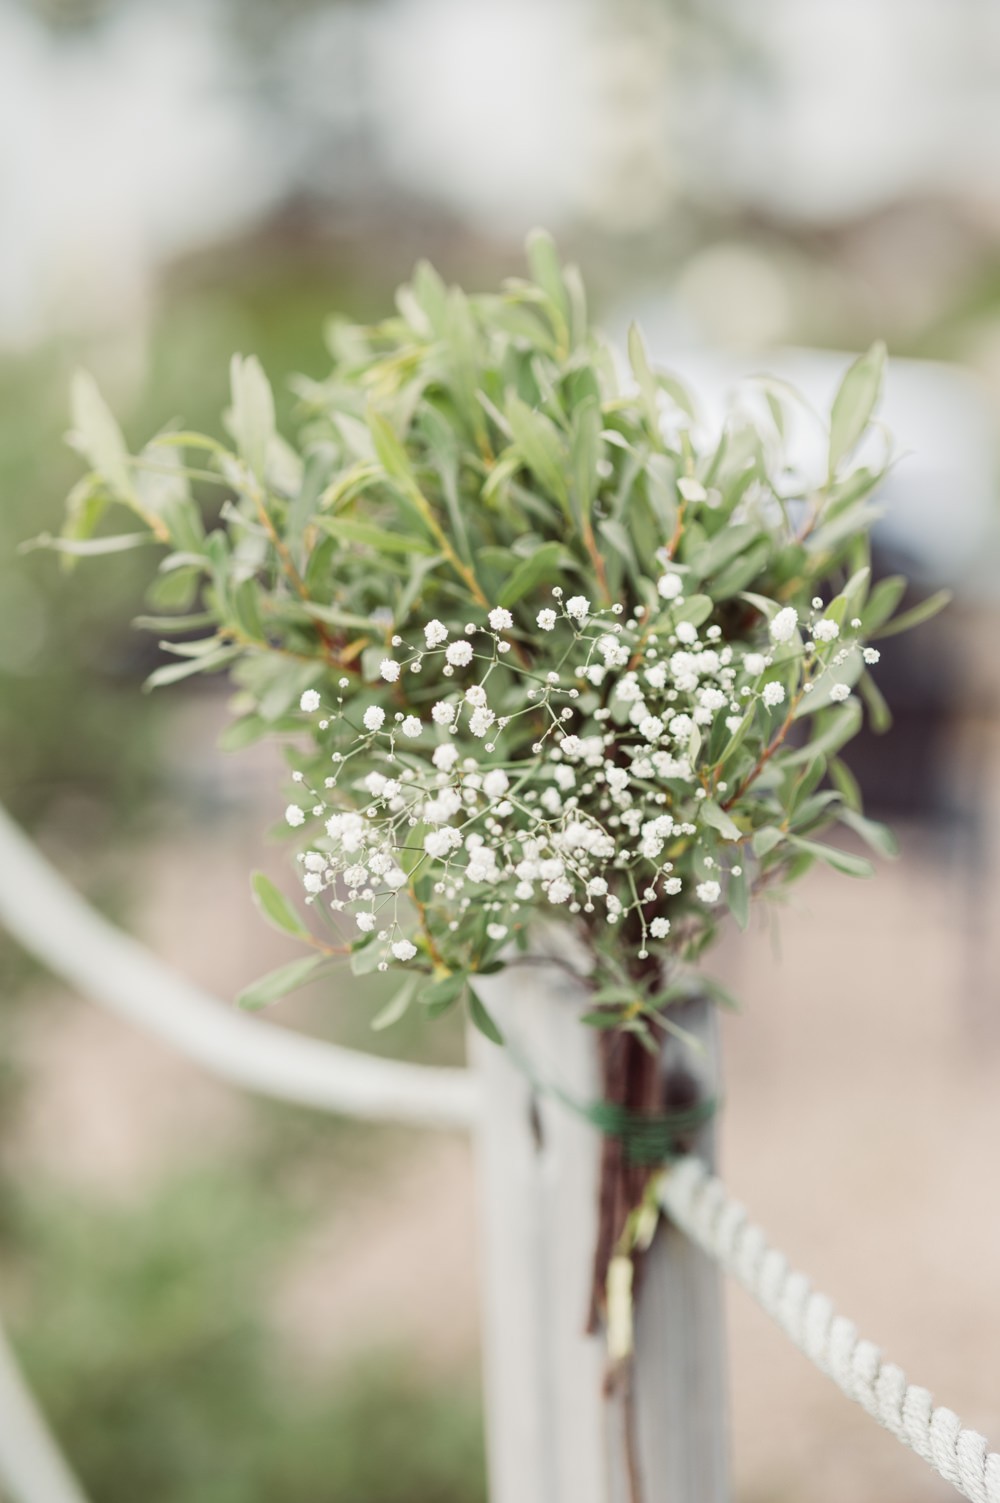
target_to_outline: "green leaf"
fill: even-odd
[[[904,576],[896,575],[881,579],[873,588],[862,615],[862,637],[869,637],[890,618],[906,591],[907,582]]]
[[[703,594],[695,594],[684,599],[683,604],[670,608],[669,619],[675,627],[682,622],[687,622],[697,627],[703,624],[712,614],[714,605],[710,596]]]
[[[230,752],[242,749],[256,742],[272,730],[271,724],[258,715],[252,713],[243,716],[228,726],[220,735],[218,743],[221,750]]]
[[[627,529],[621,522],[614,518],[610,518],[598,522],[598,531],[611,545],[615,551],[624,561],[634,574],[638,573],[638,565],[631,538]]]
[[[751,842],[752,848],[757,858],[763,858],[785,840],[785,832],[773,826],[765,826],[754,833]]]
[[[77,370],[71,381],[71,411],[77,443],[93,467],[120,497],[133,501],[135,493],[129,469],[129,457],[120,428],[103,399],[92,375],[84,370]]]
[[[838,849],[793,835],[788,835],[788,842],[797,848],[822,861],[843,874],[860,878],[868,878],[874,875],[874,868],[869,860]]]
[[[690,559],[684,558],[690,564],[693,576],[699,579],[705,579],[730,564],[760,537],[759,524],[749,523],[728,523],[701,548],[694,552]]]
[[[566,455],[557,429],[544,414],[531,408],[513,392],[508,396],[505,412],[518,450],[525,465],[547,492],[554,496],[568,512],[569,496],[566,469]]]
[[[675,405],[688,417],[693,421],[697,421],[697,410],[691,394],[685,385],[676,377],[668,372],[660,371],[657,376],[657,383]]]
[[[424,978],[421,973],[415,973],[406,977],[399,988],[372,1020],[371,1027],[373,1031],[382,1031],[399,1021],[407,1011]]]
[[[609,1030],[619,1027],[622,1021],[622,1012],[611,1008],[601,1010],[589,1011],[580,1015],[579,1021],[588,1026],[603,1030]]]
[[[635,1002],[639,994],[636,986],[610,985],[593,992],[591,996],[592,1002],[599,1005],[610,1004],[629,1004]]]
[[[516,603],[542,583],[557,578],[561,571],[564,549],[561,543],[551,542],[542,545],[516,566],[497,597],[499,606],[508,607]]]
[[[824,708],[829,714],[821,730],[804,745],[794,750],[784,750],[781,755],[781,765],[786,768],[810,761],[820,755],[826,755],[836,751],[854,736],[860,727],[862,712],[860,704],[853,698],[833,708],[829,702]]]
[[[444,325],[447,313],[447,288],[434,267],[424,259],[417,263],[414,272],[412,286],[413,293],[420,307],[426,315],[434,333],[439,335]]]
[[[352,945],[349,964],[352,974],[356,976],[368,975],[376,971],[383,958],[385,948],[382,942],[378,941],[374,934],[369,934],[362,937]]]
[[[166,615],[141,615],[134,618],[132,624],[137,629],[153,631],[160,633],[173,631],[180,632],[198,629],[212,624],[214,619],[212,612],[203,611],[195,613]]]
[[[714,801],[706,798],[701,805],[701,817],[704,822],[719,832],[728,841],[737,841],[743,839],[743,833],[733,819]]]
[[[899,846],[894,834],[887,826],[864,816],[854,808],[846,807],[840,810],[839,815],[840,822],[852,829],[875,852],[887,859],[896,859],[899,855]]]
[[[327,957],[320,955],[309,955],[294,960],[272,971],[240,992],[237,998],[237,1005],[244,1010],[260,1010],[301,986],[311,979]]]
[[[96,556],[127,551],[154,543],[158,540],[149,532],[105,536],[94,538],[81,538],[57,537],[44,533],[19,545],[18,553],[26,553],[39,549],[45,549],[73,556]]]
[[[557,314],[560,325],[556,332],[564,339],[568,338],[570,307],[558,253],[554,240],[548,232],[541,229],[535,229],[529,233],[526,242],[526,252],[529,268],[535,281],[545,294]]]
[[[397,553],[407,555],[415,553],[429,555],[436,552],[435,545],[420,536],[390,531],[369,523],[350,518],[321,515],[315,520],[323,530],[339,540],[363,544],[383,553]]]
[[[859,652],[853,652],[845,663],[838,666],[830,666],[823,670],[813,682],[812,692],[803,696],[794,712],[794,719],[800,720],[814,715],[838,702],[830,697],[833,689],[838,686],[853,688],[864,671],[863,661]]]
[[[308,938],[309,932],[305,925],[286,897],[270,880],[264,873],[257,871],[251,875],[251,885],[254,898],[259,909],[272,925],[283,932],[297,938]]]
[[[751,584],[766,566],[772,550],[772,542],[765,537],[742,553],[727,566],[721,569],[711,579],[711,589],[714,597],[723,600],[738,594]]]
[[[599,465],[604,448],[601,432],[602,423],[599,404],[595,398],[586,398],[575,408],[570,437],[570,449],[573,487],[576,505],[582,517],[590,515],[593,502],[600,485]]]
[[[871,728],[877,734],[884,734],[892,725],[892,714],[885,699],[871,674],[865,670],[859,681],[859,689],[867,711]]]
[[[306,616],[350,631],[367,632],[372,631],[372,622],[370,618],[349,612],[334,606],[318,603],[314,601],[304,601],[301,608]]]
[[[850,366],[843,379],[832,405],[828,463],[830,478],[834,476],[840,463],[856,446],[869,422],[881,392],[886,358],[886,349],[884,343],[878,342]]]
[[[638,387],[646,422],[651,432],[659,434],[658,382],[650,366],[642,337],[637,325],[633,322],[628,329],[628,353],[630,365]]]
[[[240,655],[241,649],[236,646],[228,646],[198,657],[188,658],[180,662],[169,664],[154,671],[145,681],[143,685],[144,692],[175,683],[197,674],[211,672],[231,662]]]
[[[269,383],[257,358],[234,355],[230,365],[231,399],[230,426],[240,455],[258,481],[264,483],[268,451],[275,432],[275,413],[273,397]]]
[[[858,782],[850,768],[840,758],[835,758],[830,762],[829,769],[830,777],[847,807],[860,813],[862,805],[862,795]]]
[[[461,974],[451,974],[429,982],[420,989],[419,1003],[435,1010],[435,1016],[457,1001],[461,995],[466,985],[466,977]]]
[[[721,771],[742,745],[756,717],[757,707],[755,703],[751,702],[738,725],[722,749],[718,759],[718,767]]]
[[[366,420],[371,434],[376,456],[387,474],[406,488],[417,488],[416,478],[405,448],[385,416],[369,405],[366,414]]]
[[[467,995],[470,1018],[475,1027],[487,1038],[496,1044],[501,1045],[505,1042],[503,1036],[494,1020],[470,984]]]
[[[872,634],[872,640],[880,640],[914,628],[931,619],[947,606],[952,598],[952,591],[943,588],[914,607],[889,621]]]

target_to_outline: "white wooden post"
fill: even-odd
[[[719,1272],[684,1236],[662,1225],[645,1261],[636,1307],[636,1351],[632,1380],[638,1488],[629,1481],[623,1396],[605,1394],[605,1341],[586,1332],[598,1219],[601,1135],[585,1118],[531,1080],[556,1086],[574,1101],[590,1105],[601,1097],[598,1034],[578,1020],[588,1006],[587,992],[564,968],[542,961],[516,965],[477,987],[504,1031],[511,1049],[500,1049],[476,1034],[470,1040],[472,1062],[479,1072],[483,1097],[478,1132],[485,1391],[491,1503],[726,1503],[728,1497],[723,1325]],[[676,1019],[703,1042],[703,1059],[670,1039],[663,1053],[664,1073],[674,1068],[682,1051],[687,1072],[703,1073],[709,1091],[717,1089],[715,1032],[709,1003],[690,1003]],[[696,1150],[712,1157],[712,1134],[704,1131]]]

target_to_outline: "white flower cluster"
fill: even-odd
[[[803,622],[791,605],[777,611],[769,625],[770,645],[726,643],[717,624],[698,630],[705,611],[685,610],[683,576],[674,568],[657,581],[663,614],[625,618],[622,606],[597,610],[584,595],[561,598],[536,614],[539,630],[564,634],[549,672],[514,650],[512,612],[500,606],[456,636],[439,620],[429,621],[415,646],[396,636],[378,671],[383,686],[398,685],[405,671],[441,685],[425,714],[388,711],[370,700],[378,688],[341,681],[335,705],[324,708],[321,726],[334,734],[333,771],[311,795],[310,813],[323,820],[322,831],[300,858],[307,902],[321,899],[379,948],[379,967],[415,958],[413,913],[419,913],[422,946],[434,957],[434,935],[466,935],[471,943],[499,945],[537,910],[560,910],[590,924],[621,925],[630,918],[639,957],[646,958],[648,942],[666,940],[677,911],[700,914],[706,923],[723,897],[728,855],[741,858],[737,839],[720,857],[719,820],[728,786],[712,776],[727,744],[758,716],[765,737],[817,684],[863,650],[855,637],[844,641],[837,621],[818,614]],[[531,754],[503,755],[509,728],[525,719]],[[311,716],[322,709],[319,693],[307,689],[300,705]],[[825,687],[833,703],[851,694],[846,680]],[[293,803],[285,813],[289,825],[304,825],[307,811]]]

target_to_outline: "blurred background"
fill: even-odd
[[[267,748],[224,755],[226,685],[219,681],[142,697],[156,644],[129,625],[143,601],[143,555],[105,558],[65,576],[48,554],[17,555],[19,542],[57,524],[78,464],[64,446],[69,371],[88,363],[134,442],[172,415],[214,431],[233,349],[260,354],[289,414],[288,373],[322,374],[327,315],[379,316],[419,255],[474,289],[520,270],[523,232],[543,222],[582,266],[603,324],[616,335],[637,315],[654,354],[715,402],[736,375],[768,364],[827,402],[850,352],[884,337],[894,357],[885,410],[905,452],[891,479],[878,561],[957,597],[944,618],[887,644],[879,677],[897,719],[888,736],[861,740],[852,757],[872,809],[900,831],[904,856],[869,885],[816,872],[787,911],[724,946],[715,966],[747,1004],[726,1022],[728,1083],[723,1146],[727,1176],[781,1245],[917,1378],[986,1434],[1000,1433],[1000,1215],[995,1166],[1000,1127],[1000,718],[997,438],[1000,411],[1000,10],[981,0],[483,0],[0,0],[0,797],[90,898],[184,973],[224,997],[290,953],[251,908],[246,871],[263,864],[282,881],[288,856],[269,839],[279,802],[280,762]],[[0,938],[0,1308],[49,1416],[96,1503],[472,1503],[485,1497],[479,1406],[473,1190],[466,1143],[334,1121],[238,1096],[65,990]],[[845,1403],[735,1294],[730,1308],[735,1482],[739,1503],[926,1502],[953,1494]],[[462,1057],[456,1031],[369,1033],[378,998],[354,984],[281,1005],[274,1020],[363,1047],[452,1063]]]

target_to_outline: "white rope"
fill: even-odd
[[[806,1276],[790,1268],[783,1254],[769,1246],[761,1229],[749,1221],[745,1209],[730,1197],[724,1185],[697,1159],[684,1158],[666,1173],[661,1194],[662,1207],[677,1226],[735,1277],[798,1347],[846,1394],[974,1503],[1000,1503],[1000,1455],[989,1452],[985,1438],[963,1427],[953,1411],[935,1406],[928,1390],[909,1384],[901,1368],[884,1361],[878,1348],[859,1337],[854,1324],[837,1314],[828,1298],[813,1290]]]
[[[282,1100],[367,1119],[396,1121],[424,1127],[467,1128],[475,1120],[478,1097],[475,1075],[464,1069],[423,1066],[376,1057],[340,1047],[240,1013],[173,973],[147,950],[108,922],[74,891],[0,808],[0,923],[44,965],[88,997],[181,1051],[215,1074],[235,1084]]]
[[[0,1327],[0,1488],[10,1503],[87,1503],[83,1493],[62,1456],[24,1379],[3,1332]]]

